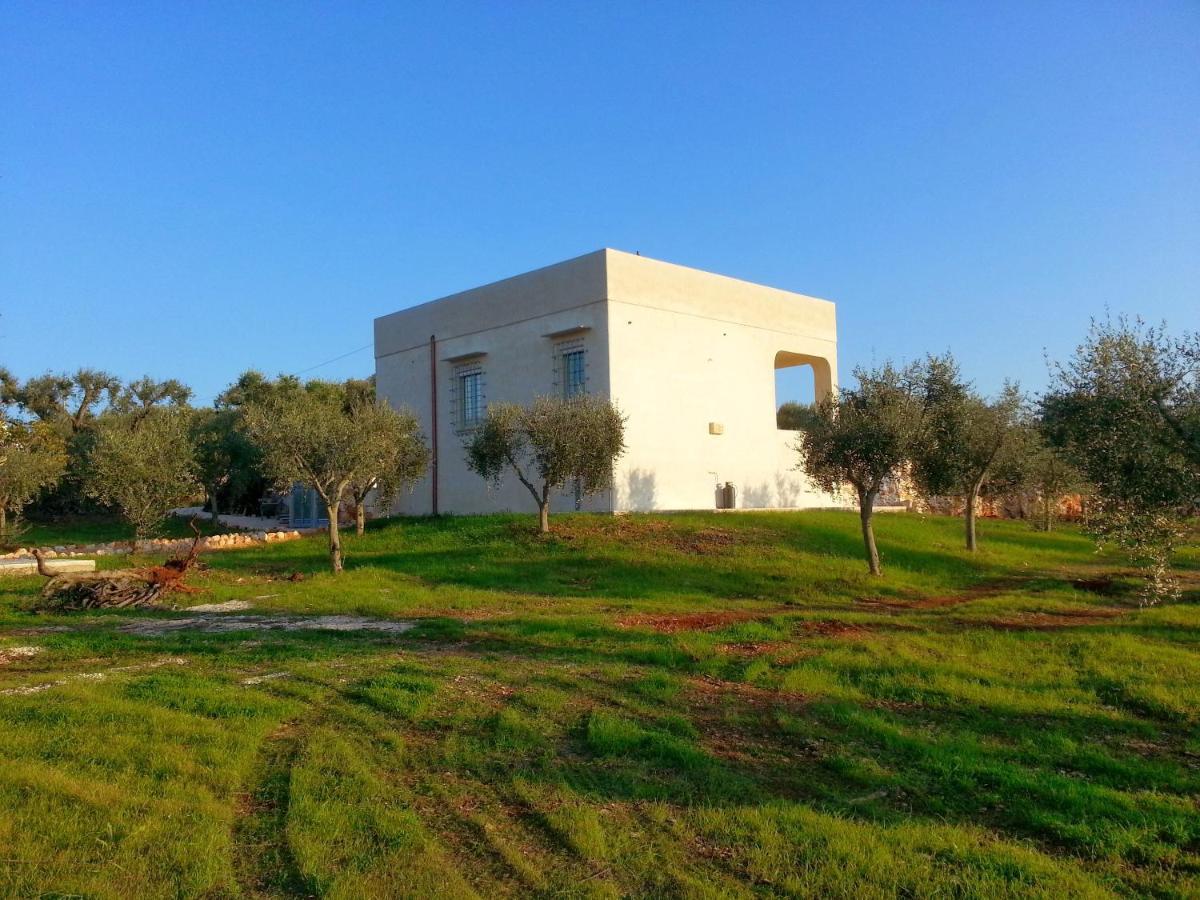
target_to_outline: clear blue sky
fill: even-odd
[[[0,362],[22,375],[89,365],[126,375],[180,376],[206,401],[245,368],[297,372],[370,343],[374,316],[608,245],[837,301],[842,376],[856,363],[952,349],[979,386],[992,391],[1008,375],[1036,390],[1047,380],[1043,354],[1065,355],[1105,307],[1200,329],[1200,3],[582,3],[578,4],[18,3],[0,0]],[[373,371],[369,348],[307,374],[336,378]]]

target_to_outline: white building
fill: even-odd
[[[721,484],[735,484],[737,508],[780,508],[834,505],[797,470],[796,434],[776,428],[775,369],[811,365],[818,398],[834,387],[836,376],[836,328],[834,303],[613,250],[606,249],[378,318],[374,324],[377,387],[382,398],[416,412],[435,457],[429,475],[396,502],[400,514],[471,513],[530,509],[531,497],[513,477],[498,489],[488,485],[465,465],[463,444],[492,402],[528,403],[537,395],[584,391],[611,398],[626,416],[627,452],[616,463],[612,490],[583,500],[581,508],[602,511],[709,509],[722,505]],[[578,508],[570,489],[554,499],[555,511]]]

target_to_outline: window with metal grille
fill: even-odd
[[[563,396],[567,399],[584,393],[586,389],[585,351],[579,348],[569,350],[562,354],[562,368],[563,372],[562,381]]]
[[[475,428],[482,422],[485,410],[485,404],[483,390],[483,373],[479,367],[460,368],[456,373],[456,425],[459,430]]]

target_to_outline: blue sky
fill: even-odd
[[[0,0],[0,363],[23,375],[88,365],[134,376],[181,377],[206,401],[245,368],[297,372],[370,344],[373,316],[608,245],[837,301],[841,367],[950,349],[985,391],[1011,376],[1035,391],[1046,383],[1044,355],[1065,356],[1104,308],[1166,320],[1176,330],[1200,328],[1200,5],[1193,3],[518,3],[438,4],[160,3],[23,4]],[[369,348],[306,373],[341,378],[373,370]]]

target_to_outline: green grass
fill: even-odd
[[[212,554],[184,604],[246,598],[261,612],[344,613],[420,621],[411,633],[247,632],[136,637],[115,630],[130,614],[50,616],[28,612],[39,579],[0,582],[0,649],[36,645],[42,652],[0,663],[0,690],[52,684],[43,692],[0,696],[0,895],[117,897],[742,896],[1196,896],[1200,889],[1200,556],[1193,546],[1181,555],[1188,599],[1162,608],[1139,609],[1132,577],[1073,530],[1041,535],[1016,522],[983,522],[979,555],[962,552],[960,521],[892,515],[877,523],[886,577],[866,577],[852,513],[559,517],[548,539],[532,533],[532,516],[383,522],[348,541],[348,571],[329,576],[321,538]],[[1115,575],[1101,593],[1074,584]]]
[[[117,517],[68,517],[59,520],[37,521],[26,521],[20,534],[8,541],[4,549],[19,547],[40,547],[77,544],[91,544],[133,540],[133,527]],[[173,516],[165,519],[157,536],[171,538],[193,536],[187,519]],[[234,530],[224,526],[215,526],[208,517],[199,517],[196,521],[197,527],[205,534],[225,533]]]

